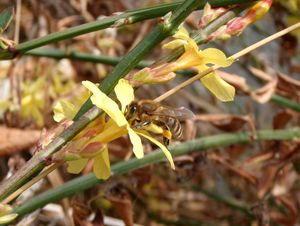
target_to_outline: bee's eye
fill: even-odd
[[[130,109],[130,113],[132,114],[137,112],[137,106],[136,105],[132,105]]]

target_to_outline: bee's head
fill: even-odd
[[[133,118],[137,115],[138,111],[138,106],[137,102],[133,102],[131,103],[126,107],[125,114],[126,119]]]

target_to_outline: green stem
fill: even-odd
[[[0,50],[0,59],[11,59],[15,57],[19,54],[23,54],[28,51],[48,44],[64,40],[88,33],[104,29],[114,25],[119,26],[130,24],[145,20],[162,16],[169,12],[173,10],[178,6],[182,4],[180,0],[179,2],[169,3],[147,8],[129,11],[123,13],[119,15],[109,17],[96,21],[73,27],[59,32],[55,32],[40,38],[38,38],[22,43],[21,43],[16,46],[12,46],[7,49]],[[245,0],[213,0],[208,2],[213,6],[225,6],[230,4],[234,4],[245,3]],[[201,9],[204,4],[204,0],[202,3],[198,4]],[[177,18],[180,20],[182,18]]]
[[[125,12],[119,15],[113,16],[108,17],[100,20],[73,27],[59,32],[55,32],[40,38],[38,38],[19,44],[13,49],[4,50],[0,51],[0,59],[9,59],[13,58],[18,54],[22,54],[28,51],[48,44],[67,39],[72,38],[84,34],[104,29],[117,24],[119,26],[123,24],[133,23],[153,18],[159,17],[164,15],[178,6],[181,2],[176,2],[174,3],[162,4],[157,6],[146,8],[130,11]]]
[[[58,60],[63,59],[69,59],[82,61],[96,63],[100,63],[110,65],[116,65],[121,61],[122,57],[113,57],[98,55],[90,54],[81,52],[73,51],[64,51],[59,49],[49,48],[39,48],[27,52],[26,55],[36,56],[41,57],[46,57],[53,58]],[[137,69],[141,69],[151,65],[152,62],[148,61],[140,61],[136,66]]]
[[[109,94],[117,83],[119,79],[125,76],[130,70],[134,68],[141,59],[165,38],[173,33],[184,19],[201,4],[203,5],[202,1],[187,0],[182,4],[177,7],[169,21],[166,21],[157,25],[148,36],[144,39],[121,60],[111,73],[111,74],[107,76],[101,84],[100,88],[104,93]],[[101,110],[96,107],[91,108],[92,104],[89,100],[84,105],[76,116],[76,121],[61,134],[57,137],[46,147],[35,155],[12,177],[2,182],[0,186],[0,200],[2,200],[22,185],[34,174],[38,173],[39,170],[43,168],[45,162],[50,158],[52,154],[58,151],[90,122],[96,118],[101,114]]]
[[[278,104],[287,108],[289,108],[298,112],[300,112],[300,104],[291,100],[289,100],[289,99],[276,94],[274,94],[271,98],[272,101]]]
[[[14,209],[14,212],[21,216],[42,207],[51,202],[55,202],[79,192],[87,189],[105,181],[99,180],[92,173],[77,178],[70,181],[61,186],[38,195],[24,203],[24,204]],[[212,150],[217,147],[221,147],[236,144],[244,144],[253,142],[252,138],[252,134],[248,132],[243,133],[233,133],[223,134],[200,138],[180,144],[176,146],[171,146],[170,151],[174,157],[188,154],[197,151],[207,151],[208,148]],[[165,155],[159,150],[150,153],[141,159],[131,159],[131,160],[118,163],[112,166],[112,176],[118,176],[149,165],[160,162],[165,161]],[[292,140],[300,137],[300,130],[296,129],[290,129],[286,130],[265,130],[257,131],[257,137],[256,141],[271,140]]]
[[[29,51],[25,53],[27,55],[43,57],[48,57],[56,59],[61,59],[66,58],[68,59],[84,61],[98,63],[102,63],[112,65],[116,65],[120,61],[121,57],[112,57],[102,56],[91,54],[83,53],[75,51],[63,51],[58,49],[40,48]],[[206,42],[208,35],[216,30],[221,26],[226,23],[240,13],[243,10],[241,9],[233,11],[229,11],[215,20],[206,27],[199,33],[195,33],[194,37],[197,44],[201,44]],[[182,48],[178,48],[170,53],[169,55],[165,56],[155,63],[158,64],[163,62],[170,61],[176,58],[183,53],[184,49]],[[150,62],[149,64],[145,62],[140,62],[137,66],[137,68],[142,68],[146,67],[150,65]]]

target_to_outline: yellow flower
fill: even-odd
[[[21,109],[20,113],[22,118],[30,118],[34,119],[38,126],[43,126],[44,122],[43,109],[44,111],[45,103],[45,96],[46,78],[42,76],[43,77],[39,77],[36,81],[32,83],[28,81],[22,84],[21,89],[22,94],[21,103]]]
[[[62,96],[66,94],[75,89],[76,84],[75,83],[72,79],[69,79],[66,81],[65,82],[62,75],[57,73],[52,75],[52,84],[49,91],[51,97],[55,99],[56,98],[59,96]]]
[[[101,116],[92,122],[78,134],[66,145],[62,149],[61,151],[55,154],[54,159],[62,160],[61,159],[66,161],[68,165],[67,171],[70,173],[78,174],[84,169],[86,165],[90,160],[94,160],[93,169],[94,173],[98,179],[107,179],[110,175],[110,163],[109,159],[107,146],[105,142],[100,139],[94,139],[100,134],[104,131],[105,125],[104,118],[105,117]],[[61,127],[70,120],[65,120],[60,122]],[[63,109],[65,111],[70,112],[70,109]],[[67,105],[64,106],[68,108]]]
[[[88,81],[84,81],[83,84],[92,94],[91,99],[92,103],[105,112],[109,116],[111,120],[108,121],[102,133],[101,133],[92,139],[104,142],[108,142],[127,133],[133,146],[133,152],[137,158],[142,158],[144,155],[142,143],[139,135],[149,140],[158,146],[163,151],[171,165],[172,169],[176,169],[171,155],[167,148],[162,144],[149,135],[146,131],[131,128],[129,123],[124,115],[126,107],[134,100],[134,92],[133,87],[129,85],[128,81],[124,79],[120,79],[114,90],[117,98],[121,105],[121,110],[117,103],[101,91],[100,91],[96,85]]]
[[[142,158],[144,155],[143,148],[140,136],[141,136],[149,140],[158,146],[165,154],[171,165],[173,170],[175,167],[171,154],[163,144],[156,140],[145,130],[131,128],[129,123],[124,116],[125,109],[134,99],[133,89],[126,80],[121,79],[115,88],[116,96],[121,105],[121,110],[117,103],[111,99],[105,94],[99,90],[97,86],[93,83],[88,81],[84,81],[83,84],[92,94],[91,99],[94,105],[102,109],[110,118],[106,123],[105,120],[105,115],[100,116],[100,117],[92,122],[63,148],[63,151],[55,157],[59,159],[63,159],[67,160],[68,168],[68,173],[78,173],[82,171],[90,159],[94,160],[93,171],[97,178],[102,179],[107,179],[110,175],[110,164],[107,144],[112,141],[124,135],[128,134],[133,147],[133,152],[137,158]],[[77,110],[75,106],[66,101],[63,101],[58,104],[55,111],[54,118],[61,120],[66,118],[71,119]]]
[[[110,175],[110,163],[108,153],[107,145],[103,144],[103,142],[93,139],[97,134],[102,132],[104,128],[104,117],[102,116],[92,122],[84,129],[78,134],[64,147],[62,151],[55,156],[55,158],[60,159],[66,159],[68,166],[67,171],[70,173],[78,174],[84,169],[87,164],[89,160],[94,160],[93,169],[94,173],[98,179],[107,179]],[[63,128],[65,124],[69,125],[77,112],[79,107],[85,102],[88,97],[89,92],[83,92],[78,98],[77,96],[68,101],[66,100],[61,100],[56,103],[53,110],[54,112],[54,120],[60,123],[59,128]],[[47,142],[47,136],[46,135],[40,143]]]
[[[210,67],[206,66],[209,64],[224,67],[228,67],[233,63],[233,59],[227,58],[223,52],[217,49],[213,48],[208,48],[203,50],[199,50],[198,46],[194,40],[190,38],[188,32],[181,26],[177,33],[173,37],[177,39],[168,43],[163,47],[172,49],[177,47],[183,45],[185,49],[185,53],[184,53],[174,62],[170,63],[164,67],[162,73],[170,73],[170,72],[184,69],[194,67],[198,69],[199,73]],[[200,79],[204,86],[210,90],[219,100],[224,101],[231,101],[234,99],[235,91],[234,87],[229,84],[222,79],[216,72],[213,72]]]
[[[54,116],[55,117],[53,117],[56,122],[59,122],[65,119],[72,120],[75,116],[80,107],[89,97],[90,93],[85,89],[83,90],[78,90],[77,95],[67,99],[62,99],[57,102],[56,103],[53,108]]]

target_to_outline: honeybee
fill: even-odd
[[[168,106],[164,106],[159,103],[155,102],[151,100],[142,100],[137,102],[135,101],[127,106],[125,114],[126,118],[132,127],[138,129],[142,129],[148,126],[153,125],[157,126],[163,130],[163,140],[165,145],[167,146],[172,138],[177,139],[181,137],[182,133],[182,127],[180,121],[194,118],[194,114],[189,110],[183,107],[177,108],[173,108]]]

